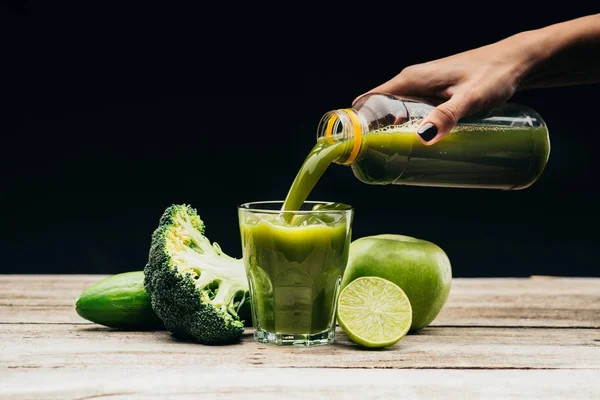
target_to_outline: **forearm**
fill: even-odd
[[[562,86],[579,84],[600,82],[600,13],[548,26],[537,30],[527,31],[506,39],[505,45],[521,46],[519,51],[522,55],[520,62],[518,90],[534,88]]]

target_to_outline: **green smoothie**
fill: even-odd
[[[460,125],[435,145],[427,146],[422,144],[413,130],[400,126],[393,126],[384,130],[371,132],[364,136],[361,152],[352,166],[354,173],[361,181],[372,184],[398,184],[420,186],[493,188],[498,189],[523,189],[534,183],[542,173],[549,157],[550,147],[547,128],[542,127],[479,126]]]
[[[309,153],[297,174],[288,192],[282,209],[286,211],[299,209],[314,187],[331,163],[343,156],[347,151],[350,144],[345,142],[331,143],[324,139],[319,139],[315,145]]]
[[[351,213],[347,212],[307,214],[294,217],[291,223],[285,220],[280,213],[274,214],[263,214],[241,211],[240,228],[244,260],[251,290],[253,315],[255,328],[274,334],[291,335],[314,334],[329,331],[335,327],[334,322],[335,306],[341,280],[347,263],[350,240]]]

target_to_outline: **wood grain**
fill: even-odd
[[[528,399],[561,400],[598,399],[598,370],[424,370],[310,369],[215,367],[208,367],[200,363],[193,366],[179,367],[154,365],[143,368],[132,368],[127,366],[63,368],[48,371],[32,369],[3,371],[0,398],[14,400],[83,400],[232,399],[266,400],[273,399],[332,399],[336,400],[353,399],[459,399],[463,400],[498,399]]]
[[[339,329],[335,345],[310,348],[289,348],[261,345],[254,342],[249,328],[239,345],[209,346],[175,340],[167,331],[124,332],[95,325],[79,317],[72,306],[84,288],[105,277],[101,275],[0,275],[0,399],[135,399],[242,398],[247,399],[316,398],[321,399],[440,398],[481,399],[497,398],[600,399],[600,278],[521,278],[455,279],[447,304],[433,324],[416,334],[411,334],[391,348],[374,351],[359,349]]]
[[[301,368],[432,369],[441,368],[510,369],[579,369],[600,368],[600,330],[592,329],[535,328],[500,328],[432,327],[407,336],[395,346],[376,351],[363,350],[355,345],[338,329],[336,344],[311,348],[266,346],[255,343],[249,329],[240,344],[224,346],[208,346],[178,341],[165,331],[149,332],[126,332],[90,325],[11,325],[4,325],[0,337],[0,368],[38,368],[77,367],[84,359],[86,366],[110,366],[126,365],[140,367],[146,365],[179,366],[199,364],[256,367]]]

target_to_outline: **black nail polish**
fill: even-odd
[[[427,142],[431,141],[437,134],[437,127],[431,123],[426,123],[426,124],[420,127],[417,131],[418,134]]]

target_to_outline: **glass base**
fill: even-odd
[[[334,343],[335,335],[335,329],[336,328],[317,333],[307,334],[290,334],[274,333],[266,331],[260,328],[254,328],[254,338],[259,343],[283,346],[300,346],[309,347],[330,344]]]

